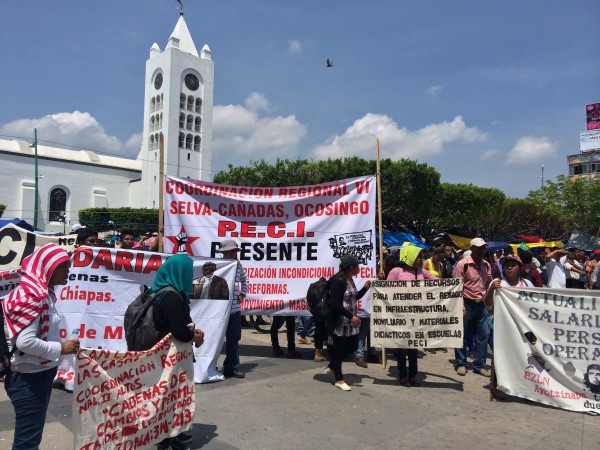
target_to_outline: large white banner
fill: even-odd
[[[150,448],[164,439],[192,429],[195,407],[195,388],[193,376],[192,343],[179,342],[169,334],[148,351],[136,352],[123,352],[108,350],[82,349],[77,356],[77,381],[75,385],[73,405],[73,422],[74,448],[79,450],[108,449],[129,449]]]
[[[7,270],[19,268],[21,264],[22,259],[31,254],[36,249],[50,243],[60,246],[69,252],[73,250],[76,239],[76,235],[57,236],[49,236],[39,235],[28,231],[13,224],[8,224],[0,230],[0,270]]]
[[[167,177],[165,185],[165,253],[185,252],[192,255],[216,256],[220,241],[234,239],[241,248],[239,258],[245,269],[250,282],[248,294],[242,305],[244,314],[287,315],[309,315],[305,300],[308,285],[321,277],[330,277],[339,270],[339,258],[345,254],[354,254],[363,262],[357,280],[358,286],[375,277],[375,176],[369,176],[309,186],[291,187],[244,187],[224,185],[193,180]],[[364,311],[371,311],[366,297],[360,305]]]
[[[437,279],[435,280],[390,280],[374,281],[371,285],[371,345],[383,348],[454,348],[463,346],[462,279]]]
[[[127,348],[123,326],[123,318],[126,308],[140,293],[140,285],[152,286],[157,269],[171,255],[131,250],[83,247],[75,250],[71,260],[72,264],[67,284],[56,288],[57,309],[61,316],[61,338],[66,339],[74,329],[78,330],[82,347],[106,349],[123,351]],[[205,332],[205,343],[199,348],[194,350],[196,360],[195,367],[195,379],[197,383],[222,380],[223,376],[216,369],[216,363],[221,350],[230,310],[230,301],[218,299],[191,299],[191,318],[197,326]],[[228,260],[194,257],[194,279],[202,277],[202,265],[211,261],[217,265],[215,275],[226,279],[231,294],[235,279],[236,263]],[[0,272],[1,296],[7,295],[18,283],[19,271]],[[73,390],[74,373],[72,368],[67,373],[58,372],[57,379],[65,383],[66,389]]]
[[[508,394],[569,410],[587,412],[600,412],[600,315],[598,311],[600,307],[599,291],[591,291],[571,289],[550,289],[501,287],[496,291],[494,311],[494,357],[499,389]]]

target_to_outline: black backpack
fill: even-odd
[[[150,291],[146,285],[140,286],[141,293],[127,308],[124,317],[124,327],[128,351],[141,351],[148,350],[154,346],[165,334],[156,329],[154,318],[154,310],[153,306],[156,295],[161,292],[167,290],[176,291],[171,287],[166,287],[155,293]]]
[[[14,353],[17,347],[13,347],[12,351],[10,351],[8,345],[5,332],[4,323],[4,313],[2,308],[0,304],[0,377],[4,377],[6,374],[10,372],[11,360]]]
[[[315,320],[315,321],[324,322],[329,314],[329,304],[328,300],[329,294],[329,280],[322,277],[317,281],[310,284],[306,295],[306,299],[308,307]]]

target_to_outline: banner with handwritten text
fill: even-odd
[[[77,378],[74,391],[73,414],[74,448],[79,450],[106,449],[125,449],[148,448],[168,437],[173,437],[192,428],[195,408],[195,393],[192,343],[179,342],[169,334],[147,352],[123,352],[110,350],[82,349],[77,356]]]

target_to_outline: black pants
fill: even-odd
[[[322,350],[323,348],[324,342],[327,336],[326,330],[326,326],[325,322],[315,320],[314,345],[315,349]]]
[[[287,345],[288,351],[295,351],[295,316],[273,316],[272,324],[270,330],[271,342],[273,348],[280,348],[278,336],[278,332],[281,325],[285,318],[287,341]]]
[[[344,357],[355,352],[357,348],[357,336],[353,336],[345,337],[333,335],[333,346],[329,346],[329,356],[330,360],[329,367],[333,370],[336,382],[344,379],[342,371],[342,362]]]
[[[414,379],[416,376],[418,371],[418,367],[417,363],[418,359],[418,349],[396,349],[397,365],[400,378],[405,378]],[[408,372],[407,369],[407,357],[408,359]]]

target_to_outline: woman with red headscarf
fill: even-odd
[[[61,342],[59,331],[60,317],[55,307],[54,287],[66,283],[70,265],[70,258],[66,251],[53,244],[47,244],[23,260],[20,285],[1,302],[5,319],[4,324],[8,345],[12,352],[11,371],[5,378],[5,388],[14,408],[16,417],[13,450],[30,449],[37,449],[41,442],[45,419],[54,380],[61,355],[77,353],[80,344],[76,341]]]

